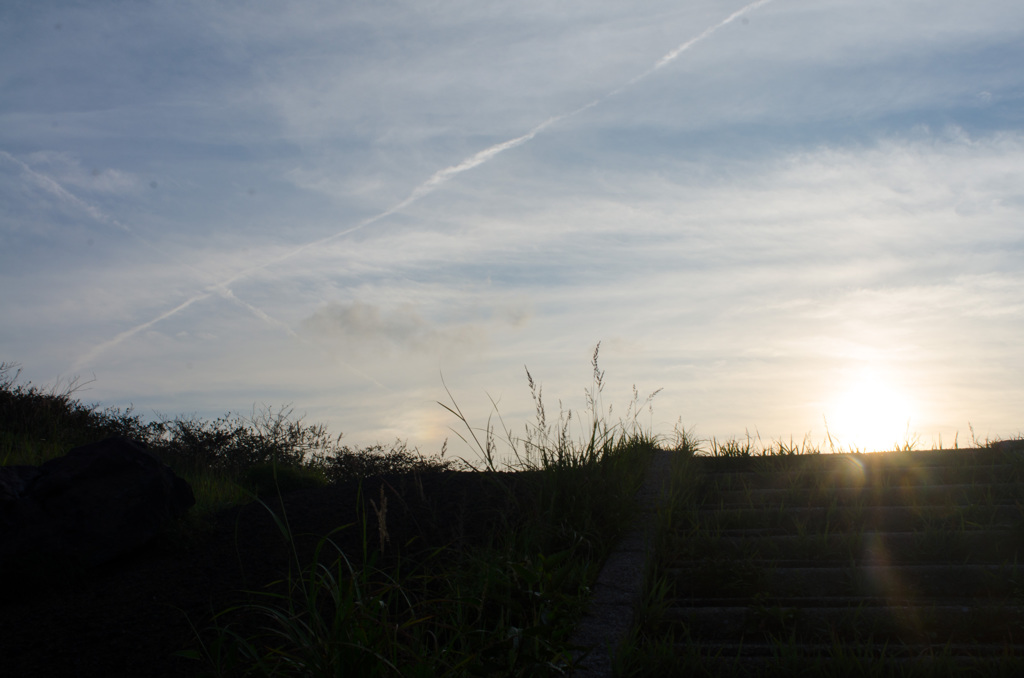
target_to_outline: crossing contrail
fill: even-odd
[[[173,308],[144,323],[119,334],[112,338],[95,346],[73,364],[73,369],[78,370],[104,352],[136,334],[206,298],[216,295],[243,308],[267,324],[279,328],[293,338],[303,340],[287,324],[269,315],[262,309],[238,298],[228,286],[228,282],[221,281]],[[136,231],[108,215],[98,208],[63,187],[60,182],[45,173],[37,171],[19,158],[0,149],[0,156],[16,165],[43,189],[63,202],[86,213],[97,222],[112,226],[135,238],[145,246],[166,257],[166,252],[141,236]],[[385,390],[391,390],[381,382],[348,363],[338,360],[345,368]],[[186,262],[178,260],[177,264],[192,271],[199,280],[212,277]]]
[[[107,215],[97,208],[76,196],[66,189],[57,181],[51,177],[34,169],[19,158],[5,151],[0,151],[0,155],[20,167],[23,172],[36,182],[41,188],[57,198],[62,202],[66,203],[84,212],[96,221],[112,226],[132,235],[135,235],[133,231],[123,224]]]
[[[167,253],[152,242],[142,237],[133,229],[107,214],[100,209],[75,195],[54,178],[33,168],[19,158],[6,151],[0,150],[0,156],[17,166],[41,188],[62,202],[85,213],[95,221],[115,228],[134,238],[144,246],[156,252],[162,257],[168,257]],[[115,346],[123,340],[184,309],[196,302],[215,294],[247,310],[260,319],[270,325],[282,328],[292,337],[298,336],[284,323],[272,317],[264,311],[236,297],[231,290],[219,282],[216,286],[208,287],[208,291],[194,297],[148,322],[121,333],[111,339],[96,346],[75,362],[74,369],[79,369],[86,363],[107,349]],[[190,263],[172,258],[178,266],[190,270],[201,283],[212,276],[199,270]]]
[[[167,252],[140,235],[133,229],[107,214],[100,209],[75,195],[54,178],[33,168],[22,160],[6,151],[0,150],[0,156],[15,164],[40,187],[63,202],[87,214],[95,221],[115,228],[134,238],[143,245],[163,257],[168,257]],[[291,335],[296,336],[285,324],[271,317],[262,310],[237,298],[229,289],[218,283],[215,292],[224,298],[245,308],[269,324],[285,328]],[[198,269],[189,262],[171,257],[176,265],[189,270],[202,282],[213,277]],[[211,295],[205,294],[192,301],[196,301]],[[152,323],[148,323],[136,329],[144,329]],[[187,306],[179,306],[173,312],[181,310]],[[167,315],[161,315],[158,319],[163,319]]]
[[[520,136],[488,147],[458,163],[438,171],[414,188],[407,197],[391,207],[348,228],[333,233],[323,238],[300,245],[279,256],[254,265],[203,289],[174,308],[146,322],[120,333],[113,338],[96,346],[77,362],[80,366],[138,333],[196,303],[216,294],[241,304],[262,318],[265,314],[237,299],[229,290],[228,286],[257,272],[292,259],[309,250],[318,247],[365,228],[402,210],[435,191],[450,180],[487,162],[503,152],[529,142],[544,130],[560,122],[578,115],[627,89],[665,67],[695,45],[705,40],[722,28],[773,0],[757,0],[735,11],[723,20],[665,54],[651,67],[617,88],[570,112],[548,118]],[[265,320],[284,325],[265,316]],[[286,328],[289,334],[294,335],[290,328]]]

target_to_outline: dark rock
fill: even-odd
[[[25,490],[41,473],[38,467],[32,466],[0,466],[0,527],[8,525],[8,521],[15,515],[17,503]]]
[[[122,437],[115,437],[71,450],[66,456],[48,461],[39,467],[0,467],[0,570],[20,570],[26,563],[58,562],[79,568],[92,568],[131,552],[148,543],[168,521],[182,514],[196,502],[190,486],[147,450],[144,444]]]

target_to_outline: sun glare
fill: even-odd
[[[908,429],[912,421],[912,407],[909,398],[893,386],[891,382],[875,371],[867,370],[861,372],[840,391],[825,418],[831,438],[842,450],[878,451],[891,450],[898,445],[902,445],[912,433]]]

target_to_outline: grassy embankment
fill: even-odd
[[[377,541],[362,522],[362,552],[358,567],[325,536],[312,563],[300,563],[275,592],[258,595],[241,609],[226,610],[214,620],[192,620],[205,641],[184,652],[197,661],[197,671],[215,675],[351,675],[370,676],[553,675],[571,666],[570,637],[601,563],[631,518],[633,496],[657,442],[637,421],[651,400],[641,401],[636,392],[624,419],[612,425],[601,401],[603,379],[594,350],[592,387],[587,391],[589,411],[582,417],[561,411],[557,421],[548,422],[539,386],[527,375],[538,418],[519,437],[503,426],[472,427],[454,400],[444,406],[456,419],[460,436],[478,450],[476,462],[420,454],[403,444],[352,448],[320,426],[305,424],[287,409],[261,411],[248,418],[228,415],[212,421],[190,418],[144,422],[131,408],[98,410],[77,400],[78,382],[47,390],[19,382],[16,365],[0,363],[0,465],[39,464],[74,447],[118,434],[141,440],[191,485],[198,503],[166,536],[170,541],[200,539],[213,514],[267,495],[391,473],[476,472],[497,476],[499,470],[531,473],[536,479],[526,494],[516,494],[514,515],[494,528],[486,544],[468,549],[435,548],[382,566]],[[239,613],[261,619],[261,630],[242,632],[228,622]],[[571,432],[578,419],[585,419],[579,440]],[[277,516],[282,531],[289,539],[287,516]],[[514,460],[499,468],[501,457]]]

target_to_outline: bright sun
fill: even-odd
[[[889,450],[904,442],[911,432],[907,430],[912,418],[911,405],[909,399],[876,371],[864,370],[858,374],[834,400],[826,419],[829,432],[834,442],[845,451],[852,448],[862,451],[876,451]]]

